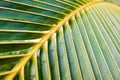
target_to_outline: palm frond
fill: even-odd
[[[120,8],[118,5],[101,0],[1,0],[0,3],[0,80],[58,80],[102,80],[100,79],[107,80],[120,80],[120,19]]]

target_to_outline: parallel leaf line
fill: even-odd
[[[12,42],[14,41],[9,42],[11,41],[0,41],[0,45],[3,44],[9,45],[9,44],[13,45],[11,44],[18,44],[16,45],[23,44],[33,44],[33,45],[38,43],[38,41],[29,41],[31,40],[27,41],[23,41],[20,40],[16,41]]]
[[[5,59],[14,58],[18,57],[16,58],[28,56],[28,54],[21,54],[19,55],[12,55],[4,56],[0,56],[0,59]]]
[[[100,79],[102,79],[101,73],[100,73],[99,67],[98,67],[98,63],[97,64],[96,57],[95,57],[91,42],[90,41],[86,29],[85,30],[84,24],[80,15],[80,13],[77,13],[77,16],[79,16],[78,18],[79,18],[82,24],[81,28],[78,29],[80,30],[82,37],[84,39],[84,45],[85,43],[88,43],[87,45],[89,45],[90,47],[87,46],[86,49],[87,51],[89,51],[91,54],[88,53],[88,55],[90,59],[90,62],[92,62],[93,61],[93,64],[91,63],[92,67],[94,71],[94,67],[95,67],[95,70],[97,70],[98,73],[96,74],[99,75]],[[83,31],[84,33],[82,33],[82,29],[83,29]],[[84,37],[86,37],[85,39]],[[87,50],[90,49],[90,50]],[[94,72],[95,73],[96,71]],[[81,29],[81,28],[83,28]],[[85,34],[83,35],[83,34]],[[86,42],[86,41],[88,41]],[[88,48],[87,48],[88,47]],[[96,79],[97,79],[97,78]]]
[[[76,9],[77,8],[79,8],[75,6],[70,4],[63,1],[57,0],[54,1],[67,5]]]
[[[105,29],[107,30],[108,33],[109,33],[109,35],[113,42],[116,46],[118,48],[119,51],[119,43],[120,41],[117,35],[114,33],[115,31],[113,31],[114,25],[111,24],[111,22],[108,23],[108,21],[110,21],[110,19],[108,19],[107,15],[104,14],[105,11],[103,12],[102,8],[100,12],[100,9],[98,9],[99,13],[98,16],[100,16],[100,17],[104,15],[103,19],[108,19],[107,22],[109,26],[113,26],[113,28],[111,29],[111,27],[110,27],[110,29],[107,28],[106,25],[105,25]],[[101,12],[103,12],[103,15],[100,16]],[[110,23],[111,25],[109,25],[109,23]],[[103,22],[105,24],[105,22]],[[100,20],[103,21],[103,20]],[[96,12],[97,13],[97,11]],[[110,30],[112,30],[110,31]],[[118,33],[116,32],[116,33]],[[111,32],[112,31],[112,32]],[[113,34],[113,35],[112,34]]]
[[[38,0],[32,0],[34,1],[48,5],[59,8],[64,10],[72,12],[71,11],[73,10],[60,6],[56,5],[51,3],[45,2]]]
[[[48,33],[50,31],[36,31],[30,30],[32,31],[28,30],[17,30],[11,29],[13,30],[7,29],[0,29],[0,32],[14,32],[18,33],[16,32],[27,33],[33,33],[44,34],[44,35]]]
[[[77,7],[83,6],[73,1],[67,0],[63,0],[66,2],[68,2],[75,5]]]
[[[54,10],[46,8],[45,8],[38,6],[28,4],[19,2],[8,0],[4,0],[10,2],[17,4],[23,5],[24,7],[24,5],[27,6],[35,8],[44,10],[52,12],[59,14],[65,15],[69,15],[68,14]]]
[[[110,55],[112,57],[110,59],[113,60],[114,64],[116,65],[115,67],[116,67],[118,72],[120,72],[120,70],[107,44],[105,39],[104,36],[100,30],[100,28],[98,27],[96,22],[93,16],[92,16],[92,14],[89,15],[91,16],[92,20],[94,20],[93,22],[94,22],[95,25],[96,25],[96,28],[97,28],[98,32],[102,38],[101,38],[102,39],[105,45],[106,48],[110,54],[107,55]],[[109,67],[112,67],[109,65],[107,58],[106,61]],[[101,47],[102,53],[104,54],[105,57],[104,51],[103,53],[102,46],[100,46]],[[96,16],[97,19],[97,15],[96,14],[94,14],[94,11],[93,14]],[[94,33],[96,32],[94,31]],[[103,25],[101,24],[101,25]],[[97,37],[97,35],[96,36]],[[92,10],[92,9],[91,9]],[[98,19],[99,20],[99,19]],[[103,26],[102,26],[103,27]],[[93,29],[94,30],[94,29]],[[100,43],[99,43],[100,44]],[[107,53],[106,53],[107,54]],[[107,57],[107,56],[106,57]],[[112,62],[111,63],[112,63]]]
[[[113,53],[113,52],[111,52],[111,49],[110,46],[108,44],[111,44],[112,46],[116,50],[116,49],[113,43],[111,40],[110,36],[108,34],[102,24],[101,25],[103,27],[103,29],[105,31],[107,37],[104,37],[104,39],[108,38],[109,42],[108,41],[107,42],[105,41],[108,46],[108,48],[110,50],[111,53]],[[92,13],[95,14],[95,17],[96,15],[100,16],[100,14],[98,14],[98,12],[99,10],[97,11],[95,9],[96,13]],[[118,56],[117,57],[120,57],[118,53],[115,53],[118,54]],[[105,34],[103,35],[104,36]],[[101,13],[101,12],[100,12]],[[98,19],[99,20],[99,19]],[[101,20],[102,21],[102,20]],[[99,21],[100,22],[100,21]],[[105,26],[106,27],[106,26]],[[112,54],[113,55],[113,54]],[[115,58],[114,59],[115,59]]]
[[[40,16],[53,19],[58,20],[63,20],[60,18],[55,17],[42,14],[33,12],[27,11],[16,9],[4,7],[0,6],[0,9],[12,11],[17,12],[29,14],[33,15]]]
[[[6,18],[0,18],[0,21],[4,21],[15,22],[23,23],[32,24],[43,26],[54,27],[55,27],[54,23],[53,25],[49,24],[45,24],[38,22],[29,21],[25,20],[14,19]]]

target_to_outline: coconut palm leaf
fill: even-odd
[[[1,0],[0,3],[0,80],[83,80],[119,80],[120,78],[120,8],[117,4],[109,2],[111,0],[53,0]],[[119,0],[114,1],[119,4]]]

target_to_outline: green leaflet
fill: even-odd
[[[69,63],[71,72],[72,80],[81,80],[82,78],[81,69],[80,71],[79,63],[77,55],[74,44],[72,34],[70,30],[70,27],[68,21],[66,24],[65,22],[63,29],[64,27],[64,36],[67,50]]]
[[[63,29],[64,28],[60,28],[60,29],[57,33],[57,49],[58,57],[60,72],[60,76],[62,80],[71,80],[70,68],[69,67],[68,58],[65,44],[64,40]]]
[[[58,57],[57,51],[57,47],[56,43],[57,45],[56,40],[56,34],[52,34],[54,35],[49,39],[48,44],[49,44],[48,47],[48,53],[50,66],[51,74],[51,79],[54,80],[60,80],[60,71],[59,73],[60,69],[59,71]]]
[[[49,65],[48,53],[47,46],[48,48],[47,41],[43,46],[41,50],[40,51],[40,57],[39,55],[40,59],[40,64],[41,78],[43,80],[51,80],[50,66]]]

